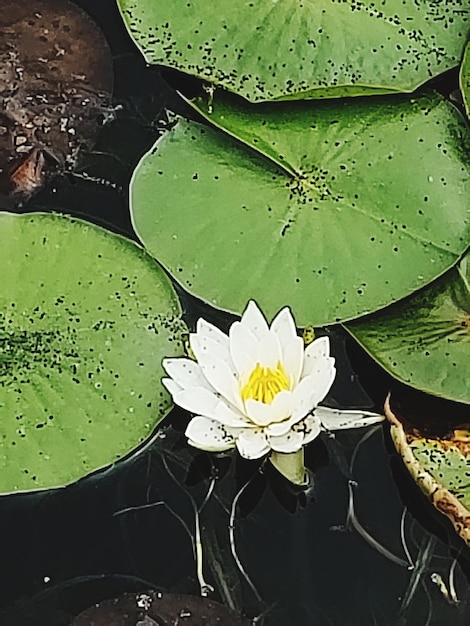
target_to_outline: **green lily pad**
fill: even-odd
[[[269,319],[287,303],[292,307],[299,326],[336,323],[382,308],[422,287],[455,263],[468,246],[469,131],[460,113],[439,95],[418,98],[400,97],[356,99],[330,102],[249,105],[234,97],[215,99],[211,115],[201,102],[198,109],[226,132],[182,119],[162,137],[138,165],[131,183],[131,210],[134,227],[145,246],[188,291],[216,307],[240,314],[250,298],[254,298]]]
[[[449,518],[460,536],[470,547],[470,423],[458,426],[444,436],[426,436],[418,429],[394,413],[387,399],[385,413],[391,424],[391,437],[398,452],[402,457],[405,465],[418,486],[438,510]]]
[[[164,373],[161,364],[162,356],[183,354],[181,334],[184,329],[178,300],[169,280],[152,258],[132,242],[85,222],[55,215],[0,213],[0,257],[2,268],[0,294],[0,494],[63,486],[120,459],[149,438],[156,425],[171,409],[171,399],[159,381]]]
[[[470,254],[467,254],[459,265],[419,293],[409,299],[396,304],[372,316],[348,323],[345,327],[367,351],[374,358],[393,376],[413,387],[438,396],[470,404],[470,379],[468,375],[468,366],[470,351]]]
[[[466,47],[461,66],[460,73],[460,88],[461,90],[465,108],[467,113],[467,116],[470,117],[470,42]]]
[[[466,13],[460,0],[448,0],[444,2],[417,2],[413,0],[390,0],[386,2],[318,0],[314,2],[266,0],[238,3],[231,0],[218,0],[216,5],[203,0],[174,0],[168,2],[153,0],[118,0],[118,5],[129,32],[149,63],[168,66],[199,77],[253,101],[331,97],[412,91],[432,77],[458,65],[469,30]]]

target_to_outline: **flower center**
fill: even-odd
[[[274,369],[263,367],[258,363],[252,371],[247,382],[241,389],[241,395],[243,400],[252,399],[266,404],[270,404],[278,393],[283,390],[288,390],[290,387],[290,382],[281,363]]]

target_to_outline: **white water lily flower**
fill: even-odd
[[[186,434],[191,445],[207,451],[220,452],[236,447],[241,455],[248,459],[257,459],[271,451],[283,453],[295,453],[320,434],[322,425],[328,429],[351,427],[376,422],[379,416],[365,412],[341,412],[317,406],[326,396],[335,378],[334,358],[329,355],[329,338],[319,337],[304,349],[303,340],[297,336],[295,323],[288,307],[281,310],[269,327],[264,317],[254,301],[250,301],[240,321],[232,324],[228,336],[202,318],[198,320],[196,333],[190,334],[190,346],[196,360],[185,358],[169,358],[163,360],[163,365],[170,378],[164,378],[163,382],[176,404],[195,414],[187,427]]]

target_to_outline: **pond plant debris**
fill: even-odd
[[[186,430],[189,443],[194,447],[212,452],[223,452],[236,447],[241,456],[248,459],[258,459],[270,453],[270,459],[280,472],[296,484],[304,484],[307,480],[303,460],[303,447],[315,439],[322,430],[334,430],[369,425],[384,420],[383,416],[365,411],[339,411],[318,405],[325,399],[335,378],[334,358],[330,356],[329,338],[325,336],[315,339],[304,349],[304,342],[297,334],[294,319],[288,307],[282,308],[269,327],[262,313],[254,301],[250,300],[240,320],[232,324],[228,336],[202,318],[198,320],[196,333],[190,333],[190,347],[195,359],[183,358],[163,359],[163,366],[170,377],[162,381],[172,396],[175,403],[194,414]]]
[[[457,425],[446,433],[439,436],[435,434],[431,435],[417,425],[410,422],[395,409],[391,410],[390,395],[385,403],[385,414],[391,425],[391,436],[398,453],[402,456],[404,464],[421,490],[430,500],[436,509],[449,518],[458,534],[469,547],[470,544],[470,423]]]
[[[113,72],[111,54],[104,36],[89,16],[74,3],[64,0],[3,0],[0,15],[0,192],[13,204],[22,203],[35,193],[58,171],[74,168],[80,149],[92,149],[103,119],[109,111],[113,80]],[[9,202],[4,199],[3,204],[9,209]]]
[[[116,624],[127,624],[134,626],[217,626],[249,626],[250,620],[239,616],[218,602],[203,598],[188,595],[163,593],[152,590],[143,593],[134,594],[128,593],[111,600],[107,600],[85,610],[72,621],[71,626],[108,626]]]

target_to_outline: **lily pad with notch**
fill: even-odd
[[[332,324],[375,311],[417,290],[447,270],[458,260],[468,245],[468,193],[470,162],[470,133],[459,111],[438,95],[432,93],[418,98],[400,97],[354,99],[327,102],[248,105],[235,96],[217,97],[212,104],[199,100],[194,105],[216,128],[182,119],[156,143],[138,165],[131,182],[131,211],[134,227],[146,247],[188,291],[220,309],[240,314],[250,297],[255,299],[269,319],[288,303],[295,314],[298,326]],[[446,228],[441,228],[445,206]]]
[[[458,65],[469,30],[467,17],[460,0],[448,0],[444,2],[418,2],[411,0],[389,0],[379,4],[372,2],[335,2],[331,0],[317,0],[313,2],[265,0],[237,3],[230,0],[219,0],[216,12],[212,5],[202,0],[159,2],[155,0],[117,0],[129,32],[149,63],[175,68],[238,94],[253,102],[270,100],[352,96],[396,92],[411,92],[431,78]]]
[[[470,349],[470,254],[467,254],[458,265],[419,293],[374,315],[347,323],[345,327],[370,355],[395,378],[417,389],[449,399],[470,404],[470,379],[468,375],[468,364]]]
[[[0,416],[2,424],[0,439],[0,493],[37,490],[63,486],[119,460],[149,440],[155,427],[171,408],[171,399],[160,382],[163,372],[161,361],[164,356],[184,354],[182,336],[185,332],[179,302],[168,278],[151,257],[133,242],[85,222],[57,215],[0,213],[2,280],[0,291]]]

